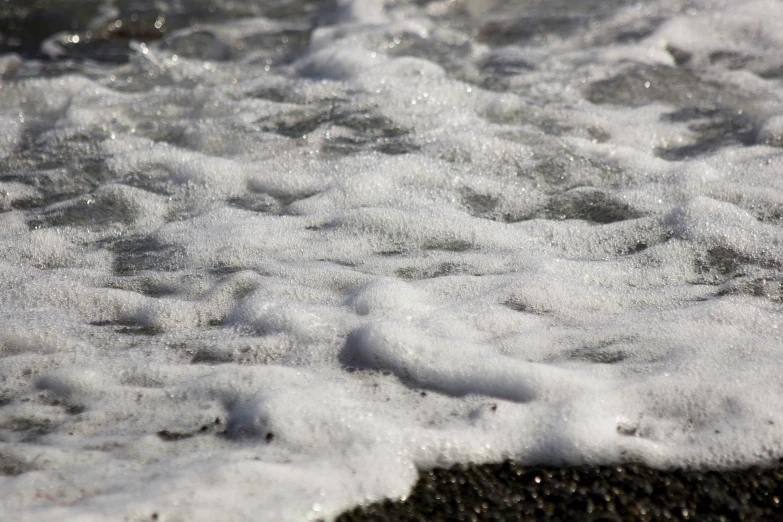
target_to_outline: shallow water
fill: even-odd
[[[783,3],[772,1],[337,1],[49,2],[6,2],[0,10],[0,325],[0,509],[26,520],[76,519],[243,520],[327,520],[359,502],[407,495],[421,468],[513,458],[521,464],[602,464],[625,462],[718,469],[774,462],[783,457],[783,362],[779,326],[783,320],[783,82]]]

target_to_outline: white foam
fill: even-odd
[[[529,21],[551,15],[551,6],[500,2],[366,2],[340,1],[336,12],[300,13],[297,1],[264,13],[253,2],[234,2],[246,17],[173,29],[162,42],[133,42],[129,64],[71,63],[63,75],[42,76],[42,63],[12,55],[0,58],[0,416],[0,509],[24,520],[129,518],[175,520],[328,520],[357,503],[408,495],[420,468],[512,458],[526,464],[643,462],[653,466],[721,468],[769,463],[783,457],[780,336],[783,185],[780,3],[770,1],[656,2],[625,6],[569,7],[598,23],[525,32]],[[93,22],[101,27],[119,15],[108,9]]]

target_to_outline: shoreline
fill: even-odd
[[[619,521],[697,520],[722,521],[750,520],[783,521],[783,467],[753,468],[723,471],[659,470],[636,464],[608,466],[558,468],[549,466],[535,467],[519,466],[511,460],[496,464],[468,465],[422,472],[410,496],[404,501],[386,500],[355,508],[338,516],[335,520],[339,522],[440,521],[560,520]]]

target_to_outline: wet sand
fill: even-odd
[[[404,501],[385,501],[354,509],[337,518],[338,522],[425,521],[489,521],[536,520],[565,521],[649,521],[672,520],[723,521],[783,521],[783,468],[756,468],[728,471],[713,471],[655,470],[639,465],[564,468],[544,467],[523,467],[508,461],[500,464],[460,466],[423,472],[410,497]]]

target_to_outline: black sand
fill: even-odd
[[[541,468],[522,467],[508,461],[500,464],[458,466],[448,470],[438,469],[422,473],[410,497],[404,501],[385,501],[354,509],[337,518],[338,522],[435,521],[501,521],[530,520],[573,521],[649,521],[668,520],[725,521],[783,521],[783,468],[756,468],[732,471],[688,471],[680,470],[660,471],[637,465],[627,465],[611,467]]]

